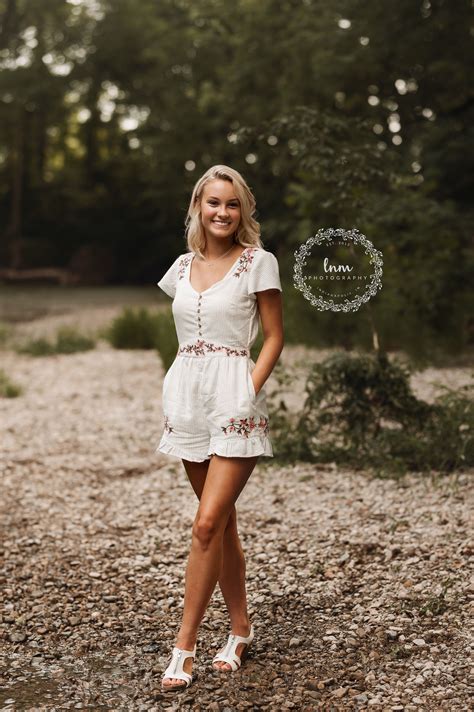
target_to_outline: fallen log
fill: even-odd
[[[78,284],[80,281],[80,276],[69,270],[61,268],[38,268],[24,269],[0,268],[0,280],[8,283],[45,282],[65,285]]]

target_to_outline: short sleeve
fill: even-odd
[[[247,289],[249,295],[261,291],[272,289],[277,289],[282,292],[281,283],[279,273],[279,267],[277,259],[273,253],[263,250],[260,254],[250,270]]]
[[[170,297],[174,298],[176,291],[176,287],[178,266],[179,256],[163,276],[156,284]]]

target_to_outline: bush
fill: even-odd
[[[156,349],[160,355],[164,368],[168,369],[175,358],[178,346],[174,321],[171,309],[152,314],[145,308],[134,310],[126,307],[121,314],[113,321],[110,327],[103,332],[104,337],[116,348],[123,349]]]
[[[37,339],[33,339],[20,346],[16,349],[18,353],[28,354],[32,356],[41,356],[50,355],[54,353],[54,346],[51,342],[44,338],[39,338]]]
[[[136,310],[126,307],[118,317],[114,319],[110,327],[104,332],[104,336],[116,349],[152,349],[156,347],[158,335],[158,325],[156,316],[151,315],[146,308],[141,308]]]
[[[22,388],[11,381],[3,370],[4,369],[0,369],[0,397],[11,398],[19,396],[22,392]]]
[[[34,339],[17,348],[17,352],[28,354],[34,356],[42,356],[56,354],[67,354],[89,350],[94,348],[95,344],[94,340],[79,333],[72,327],[63,326],[58,329],[55,342],[51,342],[44,338]]]
[[[174,321],[171,309],[159,313],[156,317],[158,338],[157,338],[156,347],[160,355],[165,370],[168,370],[176,356],[178,348],[178,343]]]
[[[0,322],[0,348],[7,348],[11,338],[15,330],[8,324],[4,322]]]
[[[71,353],[84,351],[92,349],[96,346],[94,340],[75,331],[73,328],[64,326],[58,329],[56,339],[56,343],[54,347],[56,353]]]
[[[321,363],[313,365],[306,382],[306,399],[300,412],[293,416],[288,415],[284,401],[280,403],[278,410],[272,417],[273,428],[278,442],[278,453],[285,459],[298,459],[316,462],[335,462],[358,468],[371,468],[378,473],[402,473],[407,470],[448,472],[474,464],[474,444],[473,440],[474,412],[473,399],[466,393],[471,387],[467,386],[459,391],[449,390],[432,405],[416,398],[409,384],[410,368],[396,361],[391,363],[385,354],[353,356],[339,351]]]

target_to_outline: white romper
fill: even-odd
[[[180,255],[157,284],[168,295],[173,298],[172,309],[179,346],[176,356],[163,381],[162,394],[164,429],[161,439],[155,450],[198,463],[207,460],[213,454],[229,457],[274,456],[270,436],[265,384],[256,395],[251,375],[256,363],[250,357],[250,349],[258,334],[259,316],[256,292],[271,289],[282,291],[277,258],[272,253],[258,247],[249,247],[244,250],[224,277],[200,294],[190,284],[190,274],[193,251]]]

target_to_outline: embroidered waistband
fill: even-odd
[[[198,340],[194,342],[182,345],[178,349],[177,355],[192,356],[204,356],[213,353],[220,353],[227,356],[250,356],[250,349],[240,347],[236,348],[203,340]]]

